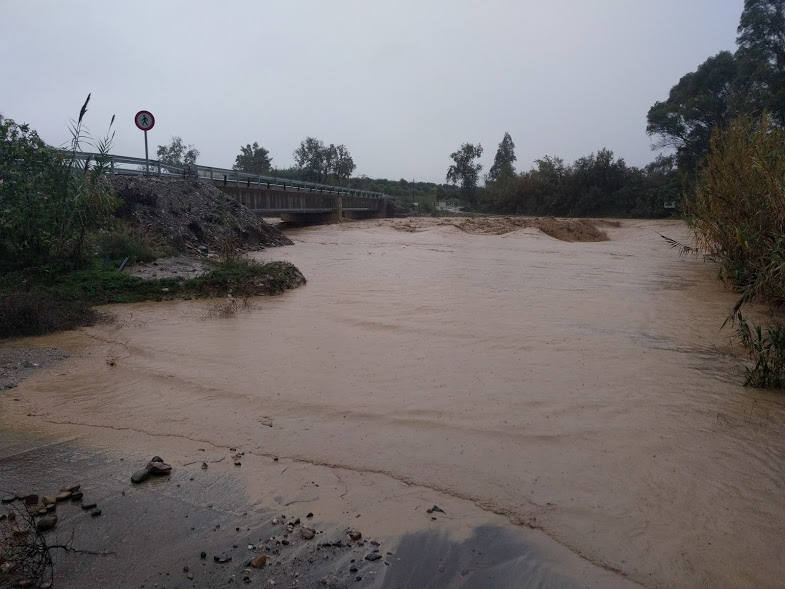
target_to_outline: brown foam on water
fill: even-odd
[[[228,318],[204,319],[209,301],[115,306],[117,322],[38,340],[73,352],[71,360],[26,382],[14,394],[22,403],[1,402],[5,419],[76,431],[94,444],[133,445],[141,435],[173,449],[176,440],[220,448],[239,447],[257,456],[275,456],[366,477],[365,498],[410,484],[471,503],[515,523],[535,527],[590,560],[622,571],[646,586],[767,586],[785,577],[781,548],[785,517],[782,489],[785,485],[785,409],[781,395],[742,389],[729,331],[718,329],[736,298],[716,281],[714,269],[694,259],[677,257],[657,233],[686,240],[687,228],[678,221],[623,221],[620,228],[609,227],[610,242],[570,243],[530,233],[473,235],[418,220],[417,232],[395,231],[400,219],[307,228],[291,232],[295,246],[263,252],[263,258],[292,260],[308,278],[308,285],[279,297],[256,299],[252,309]],[[408,512],[391,509],[377,527],[401,532]],[[248,480],[249,500],[267,499],[265,485]]]

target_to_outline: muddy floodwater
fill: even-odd
[[[2,427],[56,436],[101,450],[166,452],[177,469],[200,447],[217,460],[230,446],[268,463],[293,465],[274,481],[266,470],[241,470],[243,492],[249,504],[302,503],[329,509],[331,521],[357,517],[378,536],[403,536],[437,524],[417,506],[443,501],[453,538],[469,538],[487,523],[538,535],[538,542],[577,577],[608,587],[612,580],[651,587],[785,587],[785,396],[743,388],[740,354],[721,325],[736,298],[716,281],[716,269],[695,258],[680,258],[657,233],[687,239],[687,228],[679,221],[622,221],[620,227],[602,227],[611,239],[594,243],[560,241],[529,227],[504,234],[472,234],[430,221],[377,220],[288,230],[296,245],[263,251],[258,257],[293,261],[308,279],[307,285],[278,297],[259,298],[232,317],[209,317],[209,300],[113,306],[115,322],[26,342],[66,349],[71,358],[34,376],[0,400]]]

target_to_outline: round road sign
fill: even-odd
[[[141,110],[136,114],[134,119],[136,126],[140,129],[144,131],[148,131],[154,126],[155,122],[154,116],[149,111],[145,110]]]

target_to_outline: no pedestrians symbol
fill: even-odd
[[[145,160],[146,164],[145,168],[146,174],[149,174],[148,144],[147,139],[147,132],[152,129],[155,123],[155,119],[151,112],[145,110],[141,110],[135,114],[134,120],[136,125],[140,130],[144,131],[145,145]]]
[[[155,123],[155,119],[153,115],[149,111],[145,110],[140,110],[135,116],[135,123],[138,128],[146,132],[152,129]]]

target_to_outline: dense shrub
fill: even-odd
[[[694,232],[699,249],[719,263],[721,277],[739,291],[741,295],[729,318],[736,326],[736,336],[749,354],[755,366],[747,368],[745,384],[758,387],[781,388],[785,383],[785,325],[775,319],[765,327],[749,323],[740,310],[744,303],[757,299],[778,307],[785,303],[785,129],[771,124],[767,115],[760,120],[743,117],[735,120],[725,129],[715,130],[711,140],[710,153],[700,174],[694,201],[687,206],[689,222]]]
[[[769,124],[766,117],[759,121],[744,117],[733,122],[727,129],[716,131],[711,141],[711,150],[701,174],[694,203],[689,207],[689,220],[700,247],[719,261],[722,277],[740,289],[745,301],[760,296],[777,303],[785,302],[785,130]]]

